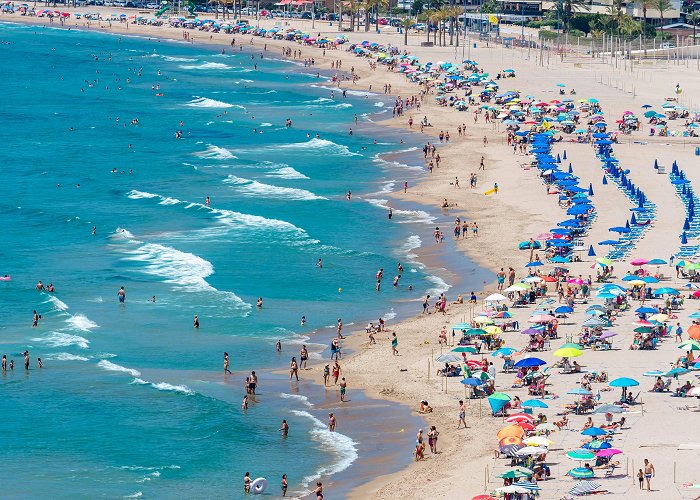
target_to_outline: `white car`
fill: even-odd
[[[146,3],[146,8],[149,9],[158,9],[160,8],[160,4],[156,3],[148,3],[147,5]]]

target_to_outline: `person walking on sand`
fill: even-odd
[[[651,478],[655,476],[655,470],[654,466],[648,459],[644,459],[644,473],[646,481],[647,489],[648,493],[651,491],[650,484]]]
[[[229,368],[229,354],[226,352],[224,352],[224,373],[226,374],[230,374],[232,373]]]
[[[480,165],[478,169],[479,170],[485,170],[485,164],[484,162],[485,158],[486,157],[482,156],[480,161]]]
[[[347,383],[345,377],[343,377],[339,385],[340,399],[341,402],[345,402],[345,398],[347,386]]]
[[[296,377],[296,380],[299,381],[298,372],[298,366],[297,362],[296,357],[292,357],[292,359],[290,363],[290,380],[294,377]]]
[[[681,326],[680,322],[678,322],[675,331],[675,338],[676,342],[681,342],[682,340],[683,329]]]
[[[644,489],[644,474],[642,469],[639,469],[637,475],[638,480],[639,484],[639,489],[642,490]]]
[[[459,416],[458,425],[457,429],[460,429],[461,425],[464,425],[464,427],[466,430],[467,426],[465,419],[466,410],[465,412],[464,400],[460,400],[459,403]]]
[[[396,333],[393,333],[392,336],[391,346],[393,355],[398,355],[398,339]]]

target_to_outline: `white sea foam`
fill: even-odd
[[[203,97],[195,96],[195,98],[184,105],[191,107],[204,108],[219,108],[221,109],[234,107],[234,105],[229,103]]]
[[[409,259],[414,259],[418,256],[412,251],[422,246],[422,242],[421,238],[417,235],[410,235],[407,239],[405,243],[401,247],[401,252]]]
[[[89,341],[82,337],[59,331],[51,331],[47,333],[46,337],[33,339],[31,340],[44,343],[52,347],[63,347],[76,346],[86,350],[89,346]]]
[[[51,302],[56,310],[62,311],[66,311],[70,307],[67,305],[55,296],[53,295],[49,295],[48,298],[48,302]]]
[[[307,397],[302,395],[298,395],[285,393],[281,393],[280,396],[281,398],[286,399],[298,400],[299,401],[303,404],[308,407],[313,407],[313,404],[309,401]]]
[[[201,203],[183,201],[185,209],[194,210],[205,210],[210,212],[215,215],[217,220],[223,225],[222,228],[249,228],[261,230],[274,230],[277,234],[284,233],[290,244],[303,245],[317,245],[320,241],[310,238],[304,230],[286,221],[275,219],[270,219],[260,216],[242,213],[229,210],[214,208],[205,205]],[[135,241],[134,235],[121,228],[118,228],[114,235],[115,238],[124,238]],[[159,195],[153,195],[153,198],[164,200],[166,197]],[[333,246],[326,249],[333,250]]]
[[[389,321],[394,319],[397,317],[397,313],[395,312],[394,308],[391,308],[389,312],[385,313],[383,317],[382,317],[385,321]]]
[[[116,364],[106,360],[101,360],[96,364],[101,368],[108,371],[112,371],[117,372],[126,373],[134,377],[138,377],[141,375],[140,372],[134,369],[127,368],[123,366]]]
[[[164,197],[159,203],[161,205],[175,205],[181,203],[181,201],[175,198],[168,197]]]
[[[311,483],[322,477],[338,473],[346,469],[358,458],[357,445],[352,439],[345,435],[338,432],[330,432],[324,423],[306,411],[292,410],[291,412],[298,416],[307,418],[312,421],[313,426],[310,432],[312,440],[317,443],[318,448],[333,455],[334,459],[331,463],[318,469],[311,475],[304,477],[302,481],[303,486],[306,487]]]
[[[45,355],[45,359],[59,361],[87,361],[90,359],[87,357],[81,356],[68,353],[64,352],[60,352],[58,353],[52,353]]]
[[[73,329],[88,332],[95,328],[100,326],[82,314],[76,314],[66,319],[66,323]]]
[[[373,156],[372,162],[382,167],[389,168],[396,168],[406,170],[423,171],[423,167],[419,166],[409,165],[396,161],[384,159],[381,154],[377,154]]]
[[[159,195],[147,192],[139,191],[135,190],[131,190],[127,195],[130,199],[146,199],[155,198],[159,196]]]
[[[259,125],[261,127],[270,127],[274,124],[268,122],[264,122]]]
[[[430,275],[425,278],[436,286],[432,288],[427,291],[430,295],[438,295],[450,289],[451,285],[447,284],[441,277]]]
[[[222,148],[212,144],[209,144],[206,150],[201,152],[193,153],[197,156],[201,158],[214,159],[224,160],[229,159],[233,159],[237,158],[228,149]]]
[[[267,172],[266,177],[280,178],[293,180],[296,179],[308,179],[310,178],[294,169],[293,167],[285,166]]]
[[[375,102],[374,105],[376,107],[384,107],[385,105],[385,103],[381,102]]]
[[[189,58],[170,56],[162,56],[163,60],[170,62],[195,62],[198,60],[196,59]]]
[[[130,495],[127,495],[123,498],[141,498],[143,495],[144,494],[140,491],[138,491]]]
[[[397,209],[392,207],[394,221],[400,223],[411,223],[434,224],[435,218],[426,212],[421,210],[407,210]],[[389,209],[388,200],[384,199],[366,198],[361,198],[371,204],[387,210]]]
[[[229,291],[220,291],[210,285],[205,279],[214,273],[213,265],[208,261],[194,254],[183,252],[171,247],[155,243],[145,243],[131,238],[132,243],[139,245],[135,248],[127,251],[128,256],[124,260],[144,263],[142,271],[147,274],[165,279],[165,282],[171,284],[177,289],[189,292],[201,292],[212,293],[224,298],[226,302],[243,311],[248,312],[253,307],[244,301],[234,293]]]
[[[165,391],[173,392],[177,392],[188,395],[193,395],[196,393],[184,385],[175,385],[163,382],[155,383],[150,382],[137,377],[135,377],[131,384],[142,385],[148,385],[158,390]]]
[[[222,63],[214,62],[206,62],[196,65],[180,65],[179,68],[189,70],[226,70],[231,68],[231,66]]]
[[[253,180],[238,177],[230,174],[224,182],[231,185],[235,186],[237,191],[242,194],[253,197],[274,198],[302,201],[321,200],[326,200],[327,198],[317,195],[307,190],[294,188],[270,185]]]
[[[333,142],[329,140],[316,138],[313,138],[308,141],[296,143],[277,144],[261,147],[257,147],[253,149],[236,149],[235,152],[248,153],[259,155],[261,151],[268,149],[276,151],[280,150],[305,151],[315,154],[319,154],[341,156],[363,156],[358,153],[351,152],[347,146]]]

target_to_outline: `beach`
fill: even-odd
[[[497,291],[496,272],[513,267],[518,282],[529,274],[530,251],[517,249],[518,244],[556,227],[566,216],[557,195],[549,194],[533,156],[509,148],[501,119],[486,124],[483,112],[474,121],[475,104],[465,113],[438,104],[433,90],[422,97],[420,109],[408,108],[400,116],[377,123],[406,131],[412,118],[412,145],[421,149],[426,142],[436,145],[441,164],[403,191],[403,179],[397,179],[389,203],[411,202],[442,209],[443,218],[478,222],[478,236],[452,238],[450,223],[442,228],[445,242],[433,243],[431,226],[421,235],[423,260],[441,246],[452,246],[491,274],[485,274],[470,264],[445,270],[462,278],[461,289],[450,288],[446,313],[435,312],[423,315],[419,297],[408,301],[413,317],[386,326],[398,336],[398,355],[392,354],[390,333],[376,333],[377,345],[369,345],[365,330],[351,327],[342,347],[352,354],[341,361],[350,392],[358,389],[372,398],[400,403],[415,417],[421,400],[428,400],[433,412],[423,415],[424,431],[434,424],[440,432],[438,452],[393,474],[383,475],[354,488],[349,498],[468,498],[504,486],[498,476],[508,467],[503,459],[493,459],[498,443],[495,434],[507,423],[492,414],[486,399],[465,399],[467,390],[458,377],[440,377],[435,357],[452,349],[437,342],[441,328],[472,320],[495,304],[484,304],[484,298]],[[631,351],[637,301],[629,298],[634,307],[618,316],[611,328],[616,334],[612,350],[584,350],[580,361],[585,370],[608,372],[608,380],[630,376],[639,380],[639,403],[626,410],[627,424],[614,438],[615,446],[624,449],[619,470],[611,478],[601,479],[603,488],[615,496],[638,498],[696,498],[690,485],[700,482],[693,465],[700,458],[698,442],[688,426],[697,413],[697,399],[647,393],[654,381],[641,376],[651,369],[667,370],[681,353],[669,337],[654,350]],[[504,91],[515,87],[522,96],[533,95],[538,100],[596,98],[611,123],[630,110],[641,117],[644,103],[659,109],[668,96],[693,109],[700,77],[692,62],[641,64],[630,71],[582,54],[539,61],[526,49],[507,49],[476,43],[469,55],[491,74],[512,68],[517,77],[498,81]],[[690,294],[667,261],[684,246],[681,242],[686,208],[667,175],[674,160],[692,184],[697,185],[697,137],[648,137],[649,125],[641,118],[641,130],[622,136],[611,146],[622,167],[656,207],[654,219],[627,256],[615,261],[612,281],[619,284],[626,271],[639,269],[629,263],[633,257],[665,259],[666,263],[649,271],[666,275],[663,285]],[[571,277],[596,278],[596,259],[608,251],[599,242],[614,236],[607,228],[626,225],[635,204],[604,171],[591,143],[572,143],[566,140],[552,144],[552,156],[567,154],[560,168],[565,171],[569,163],[585,192],[591,186],[595,216],[582,239],[586,252],[593,244],[595,257],[580,251],[581,262],[565,263]],[[342,82],[339,89],[383,93],[384,86],[391,83],[391,93],[379,97],[389,102],[399,95],[404,99],[419,95],[420,88],[402,74],[368,66],[369,59],[344,50],[325,50],[237,34],[235,42],[255,51],[265,44],[270,55],[286,47],[304,52],[297,60],[314,57],[314,68],[332,72],[331,61],[341,60],[343,72],[353,67],[359,80]],[[564,474],[576,464],[563,455],[581,444],[579,432],[587,416],[570,414],[570,428],[554,433],[548,458],[553,478],[539,482],[541,498],[562,498],[575,482]],[[576,341],[589,304],[604,302],[593,297],[585,305],[579,296],[573,313],[559,323],[558,339],[552,341],[550,350],[534,354],[553,364],[553,353],[563,342]],[[551,423],[571,397],[565,394],[579,382],[579,374],[560,374],[554,368],[546,389],[557,397],[547,401],[549,408],[542,411]],[[462,62],[461,47],[419,47],[417,36],[411,36],[407,49],[422,61]],[[106,32],[181,40],[183,30],[114,24]],[[484,357],[497,366],[495,389],[526,400],[527,389],[511,387],[514,374],[500,373],[502,359],[488,354]],[[652,461],[656,470],[652,492],[639,493],[635,475],[645,457]],[[404,49],[402,34],[348,33],[351,41],[374,40]],[[681,323],[687,331],[696,308],[689,298],[668,324]],[[194,42],[228,47],[232,35],[194,33]],[[530,338],[511,331],[501,334],[507,345],[521,352]],[[523,330],[536,306],[509,309]],[[322,362],[316,361],[301,376],[322,383]],[[459,399],[465,400],[468,428],[457,430]],[[398,428],[388,421],[382,432],[415,435],[418,429]],[[4,16],[1,20],[48,24],[47,20]],[[466,303],[471,291],[477,292],[477,303],[452,304],[460,293]],[[600,392],[605,403],[617,396],[618,390]],[[416,125],[425,117],[431,125],[421,134]],[[383,287],[389,288],[394,271],[387,268]],[[440,142],[437,137],[441,130],[450,132],[450,142]],[[477,188],[468,188],[471,173],[478,175]],[[487,196],[483,194],[497,182],[498,193]],[[466,124],[466,137],[456,133],[462,123]],[[676,82],[684,89],[682,94],[674,93]],[[603,424],[603,415],[593,415],[595,422]],[[655,164],[665,166],[666,174],[660,174]],[[692,372],[681,379],[697,381]],[[608,388],[605,383],[596,383],[595,389]],[[557,299],[552,287],[546,296]],[[483,155],[484,170],[478,170]],[[352,425],[362,425],[360,416]],[[331,486],[327,495],[335,499]],[[414,449],[405,449],[408,458]]]

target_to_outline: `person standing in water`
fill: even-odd
[[[287,437],[289,432],[289,426],[286,421],[287,420],[283,420],[282,423],[281,428],[278,430],[282,432],[282,436],[285,437]]]
[[[229,374],[233,373],[229,370],[229,354],[226,352],[224,352],[224,372],[225,374]]]
[[[330,432],[334,432],[337,422],[334,413],[329,413],[328,425],[329,429]]]
[[[199,323],[198,315],[195,315],[194,318],[193,325],[194,329],[199,329],[200,324]]]
[[[294,377],[296,377],[296,380],[299,381],[298,372],[298,365],[296,359],[296,357],[292,357],[292,359],[290,363],[290,380]]]
[[[306,347],[306,345],[303,345],[300,351],[300,368],[305,369],[307,369],[308,351]]]
[[[124,286],[121,286],[118,292],[118,300],[120,304],[124,304],[125,302],[125,291]]]
[[[286,497],[287,490],[288,488],[287,475],[283,473],[281,482],[282,496],[285,497]]]
[[[29,351],[27,350],[25,350],[24,355],[24,362],[25,370],[29,370],[30,360],[29,355]]]

